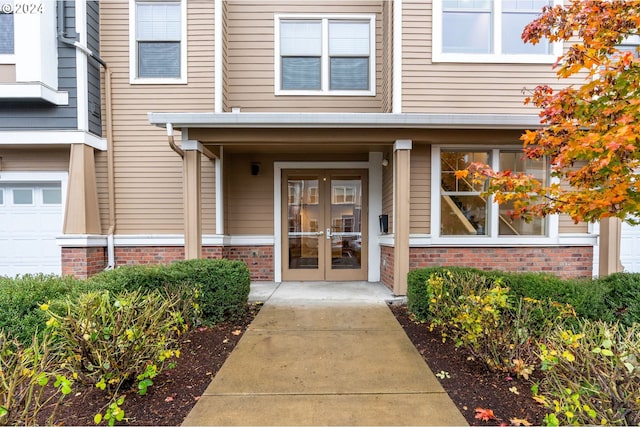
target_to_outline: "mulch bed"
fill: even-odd
[[[439,380],[451,398],[471,425],[511,425],[510,420],[516,418],[524,419],[534,425],[541,425],[546,411],[531,398],[530,382],[500,373],[489,372],[480,362],[468,359],[467,355],[448,341],[443,343],[440,335],[436,332],[430,332],[428,326],[414,322],[407,313],[405,306],[391,305],[391,310],[434,373],[445,377]],[[165,371],[154,380],[154,384],[146,396],[140,396],[133,390],[127,393],[124,408],[128,425],[180,425],[231,352],[260,308],[253,305],[245,318],[208,328],[199,328],[189,332],[181,349],[181,355],[175,368]],[[93,419],[106,403],[103,393],[89,386],[83,388],[75,384],[74,395],[66,398],[57,412],[53,423],[57,425],[94,425]],[[497,418],[486,422],[475,418],[475,408],[491,409]],[[44,412],[40,418],[41,424],[47,424]]]
[[[439,380],[443,387],[457,406],[470,425],[514,425],[510,420],[516,418],[526,420],[533,425],[541,425],[546,412],[532,397],[531,382],[503,372],[490,372],[483,363],[471,359],[462,349],[458,348],[449,340],[443,343],[441,335],[435,331],[431,332],[426,324],[417,323],[410,318],[405,306],[393,305],[390,308],[417,349],[435,374],[446,373],[445,378]],[[475,418],[476,408],[491,409],[497,418],[486,422]]]

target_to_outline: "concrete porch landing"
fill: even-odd
[[[441,387],[386,305],[384,300],[394,298],[383,285],[366,283],[288,283],[255,288],[252,292],[251,300],[261,299],[265,305],[182,425],[466,425],[466,421]]]

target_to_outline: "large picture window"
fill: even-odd
[[[472,62],[508,62],[516,59],[520,62],[553,62],[560,53],[561,46],[557,44],[551,45],[547,40],[542,40],[537,44],[524,43],[521,38],[524,27],[541,13],[543,7],[554,3],[554,0],[445,0],[433,3],[433,53],[435,61]]]
[[[146,0],[148,1],[135,1],[133,9],[134,16],[132,21],[134,25],[132,32],[134,39],[132,63],[132,82],[171,83],[179,82],[185,77],[185,28],[183,5],[181,1]]]
[[[547,165],[545,161],[526,159],[521,150],[511,149],[442,149],[436,151],[440,159],[434,165],[439,178],[433,182],[439,182],[439,188],[434,188],[434,192],[438,195],[439,213],[436,226],[438,237],[483,236],[487,238],[522,237],[546,237],[548,232],[547,220],[538,218],[528,222],[510,217],[514,205],[506,204],[499,205],[483,195],[484,185],[472,182],[471,178],[456,176],[455,171],[467,169],[471,163],[490,164],[495,170],[509,170],[533,175],[546,186],[548,178]]]
[[[321,94],[352,95],[375,95],[375,30],[374,16],[340,16],[322,17],[289,15],[276,17],[275,82],[276,94],[307,95]]]

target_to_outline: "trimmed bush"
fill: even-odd
[[[217,323],[229,318],[233,318],[241,315],[245,312],[250,288],[250,272],[245,262],[222,259],[196,259],[177,262],[169,266],[169,273],[175,282],[181,282],[192,288],[199,287],[202,293],[199,300],[203,321],[207,323]]]
[[[95,290],[107,290],[113,293],[119,293],[129,291],[139,290],[145,292],[156,290],[163,290],[172,280],[168,271],[168,267],[163,265],[129,265],[119,267],[115,269],[104,271],[88,279],[89,282]]]
[[[0,277],[0,329],[13,338],[24,344],[30,343],[37,331],[43,331],[47,317],[38,308],[40,304],[52,301],[72,295],[76,295],[87,288],[84,283],[71,277],[61,277],[53,275],[26,275],[15,278]]]
[[[614,321],[618,321],[623,324],[629,326],[635,323],[640,323],[640,273],[617,273],[601,278],[595,280],[595,285],[604,292],[606,293],[603,298],[604,312],[607,316],[602,316],[602,320]]]

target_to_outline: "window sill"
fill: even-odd
[[[501,55],[495,54],[466,54],[436,53],[434,52],[432,56],[432,63],[495,63],[502,64],[506,63],[519,64],[553,64],[557,61],[558,57],[552,54],[546,55],[518,54],[505,54]]]
[[[178,84],[183,85],[187,85],[187,80],[185,76],[180,78],[130,78],[130,84],[133,85],[174,85]]]
[[[358,97],[356,96],[365,97],[374,97],[376,94],[375,90],[366,90],[332,91],[310,90],[275,90],[275,96],[319,96],[317,97],[325,96],[341,96]]]

